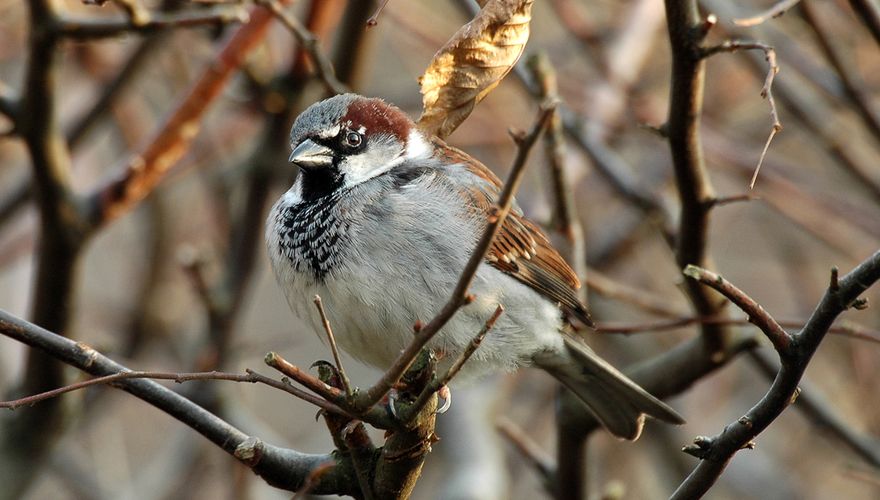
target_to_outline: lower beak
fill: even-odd
[[[306,139],[294,148],[289,158],[290,162],[295,164],[300,167],[305,169],[328,166],[333,162],[333,151],[329,148],[319,144],[309,139]]]

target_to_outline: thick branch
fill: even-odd
[[[682,1],[666,0],[666,7],[668,30],[672,53],[672,73],[668,116],[665,128],[671,151],[678,193],[681,203],[678,231],[675,244],[676,260],[681,269],[690,264],[706,267],[708,262],[706,248],[711,202],[714,196],[704,161],[700,132],[700,122],[702,111],[705,74],[705,61],[702,54],[702,42],[708,30],[714,23],[714,16],[702,21],[695,0]],[[717,315],[724,303],[694,282],[685,282],[685,289],[697,315]],[[726,332],[720,326],[704,325],[701,329],[712,352],[721,349]]]

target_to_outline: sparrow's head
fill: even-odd
[[[335,96],[311,105],[295,121],[291,131],[290,140],[292,151],[290,161],[300,167],[305,196],[319,196],[330,193],[340,188],[354,186],[384,173],[408,159],[415,159],[429,154],[430,148],[409,117],[396,107],[376,98],[367,98],[353,93]]]

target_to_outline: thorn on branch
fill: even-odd
[[[648,131],[654,134],[663,139],[668,139],[668,128],[667,123],[663,123],[658,125],[647,123],[641,122],[637,126],[642,129]]]
[[[858,310],[864,310],[868,308],[868,299],[866,298],[856,298],[850,305],[851,308]]]
[[[837,266],[831,267],[831,272],[829,288],[830,291],[835,293],[839,291],[840,287],[839,286],[839,270]]]
[[[388,4],[390,0],[383,0],[373,14],[367,21],[366,24],[368,28],[375,27],[378,23],[378,18],[381,13]]]
[[[685,453],[700,459],[705,459],[711,451],[712,446],[714,442],[712,438],[704,436],[698,436],[694,438],[693,444],[686,445],[682,447],[681,451]]]

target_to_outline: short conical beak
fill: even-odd
[[[289,161],[302,168],[307,168],[305,169],[327,166],[331,164],[333,160],[333,151],[329,148],[319,144],[309,139],[306,139],[295,147],[290,156]]]

